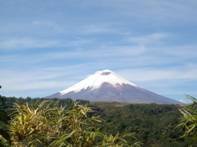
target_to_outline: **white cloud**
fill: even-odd
[[[82,75],[78,75],[78,72],[81,71],[81,73],[83,73],[81,70],[89,66],[85,64],[77,64],[79,65],[66,66],[62,67],[46,68],[31,68],[31,70],[26,70],[28,71],[22,70],[16,70],[12,69],[2,70],[0,73],[0,83],[3,87],[3,91],[7,91],[11,92],[15,91],[19,92],[23,92],[29,90],[37,90],[42,91],[40,90],[58,89],[60,90],[66,86],[73,84],[76,82],[72,80],[77,79]]]
[[[106,59],[119,58],[128,58],[143,54],[145,52],[145,48],[136,46],[127,46],[121,45],[123,46],[100,46],[88,49],[83,48],[81,49],[74,49],[71,51],[66,50],[68,49],[64,49],[64,51],[53,51],[41,53],[29,54],[25,54],[25,57],[23,54],[5,55],[0,55],[1,61],[2,62],[11,62],[20,63],[26,61],[26,63],[38,63],[55,60],[68,60],[73,59],[71,60],[78,59],[92,59],[97,60],[102,59],[102,60]]]
[[[148,81],[159,81],[164,80],[162,81],[169,80],[197,80],[197,65],[193,66],[185,66],[177,68],[176,67],[172,68],[173,67],[166,68],[162,68],[158,69],[154,68],[143,68],[119,70],[120,73],[129,79],[135,81],[141,81],[139,82]]]
[[[162,47],[162,53],[165,53],[166,55],[173,56],[178,58],[182,57],[180,58],[191,58],[195,57],[196,59],[197,53],[197,45],[195,44],[191,45],[193,44],[187,44],[185,45],[178,45],[170,47]]]
[[[38,69],[31,69],[31,71],[4,70],[1,71],[0,76],[1,77],[0,81],[4,88],[4,90],[11,91],[39,90],[56,89],[62,90],[60,89],[65,88],[67,87],[65,86],[69,86],[82,79],[89,74],[93,74],[91,73],[87,73],[87,69],[91,69],[88,67],[92,67],[92,69],[93,73],[96,67],[93,66],[96,65],[91,63],[89,64],[81,64],[69,66],[52,67],[48,68]],[[132,69],[118,70],[114,72],[116,72],[130,80],[138,83],[139,82],[148,82],[153,83],[157,81],[161,81],[170,80],[174,81],[179,80],[197,80],[197,71],[196,69],[197,65],[193,66],[185,67],[183,67],[176,69],[172,69],[168,68],[164,69]],[[80,72],[80,75],[77,73]]]
[[[132,43],[136,44],[140,46],[145,46],[154,44],[158,44],[159,43],[168,37],[169,37],[169,34],[165,33],[154,33],[150,34],[141,36],[133,36],[128,38],[128,41]]]
[[[107,2],[103,0],[102,2],[93,3],[104,7],[109,7],[113,10],[119,13],[119,15],[124,16],[130,17],[132,21],[136,21],[143,22],[143,26],[146,22],[150,22],[148,23],[154,25],[160,24],[160,26],[166,25],[170,24],[170,25],[179,23],[186,24],[184,23],[191,24],[196,24],[197,22],[192,16],[193,16],[197,15],[197,13],[196,9],[197,3],[195,0],[184,1],[180,1],[164,0],[166,1],[160,0],[144,0],[140,1],[126,0],[118,1],[120,0],[111,0],[107,1]]]
[[[2,40],[0,42],[0,50],[13,49],[21,49],[38,48],[45,48],[58,46],[61,43],[55,40],[45,40],[41,39],[25,38],[12,38],[14,39]]]

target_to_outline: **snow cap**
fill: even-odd
[[[88,89],[92,90],[97,89],[103,85],[105,83],[107,83],[115,87],[118,85],[128,84],[129,85],[134,86],[136,87],[137,85],[123,78],[110,70],[106,69],[104,70],[98,71],[94,73],[95,74],[89,76],[85,79],[74,85],[64,90],[59,92],[63,95],[66,94],[70,92],[79,92],[79,91]]]

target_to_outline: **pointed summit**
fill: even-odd
[[[81,81],[66,89],[54,94],[50,96],[47,97],[50,98],[65,98],[80,99],[92,101],[105,101],[110,102],[114,101],[118,102],[139,103],[148,103],[169,104],[174,104],[179,103],[176,101],[168,98],[142,88],[131,82],[127,80],[110,70],[106,69],[104,70],[98,71]]]
[[[93,74],[89,76],[85,79],[74,85],[69,88],[59,92],[64,95],[65,94],[71,92],[78,92],[82,90],[92,90],[96,89],[100,87],[104,84],[108,84],[114,87],[116,87],[125,84],[125,85],[128,84],[133,86],[137,86],[133,83],[132,83],[116,74],[110,70],[106,70],[108,69],[104,70],[98,71]]]

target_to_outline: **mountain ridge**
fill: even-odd
[[[62,99],[66,98],[77,99],[92,101],[96,101],[100,102],[102,101],[107,102],[111,102],[142,103],[148,103],[169,104],[179,104],[179,102],[175,100],[160,95],[153,92],[140,87],[134,83],[127,80],[115,73],[110,70],[101,70],[103,71],[98,71],[81,81],[66,89],[51,95],[46,98],[58,98]]]

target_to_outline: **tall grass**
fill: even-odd
[[[9,125],[10,143],[11,146],[20,147],[24,147],[28,146],[33,147],[39,147],[43,146],[50,147],[94,147],[116,147],[139,146],[142,144],[131,134],[115,134],[115,135],[103,133],[97,126],[97,124],[102,123],[102,119],[98,116],[93,115],[91,108],[85,105],[81,105],[77,103],[72,104],[72,105],[69,109],[61,106],[57,103],[52,103],[48,101],[43,101],[43,102],[31,105],[27,103],[23,104],[15,104],[15,110],[12,116],[11,121]],[[4,141],[4,145],[8,145],[9,142],[4,139],[1,139]],[[127,142],[128,136],[130,141],[132,139],[132,144]]]

